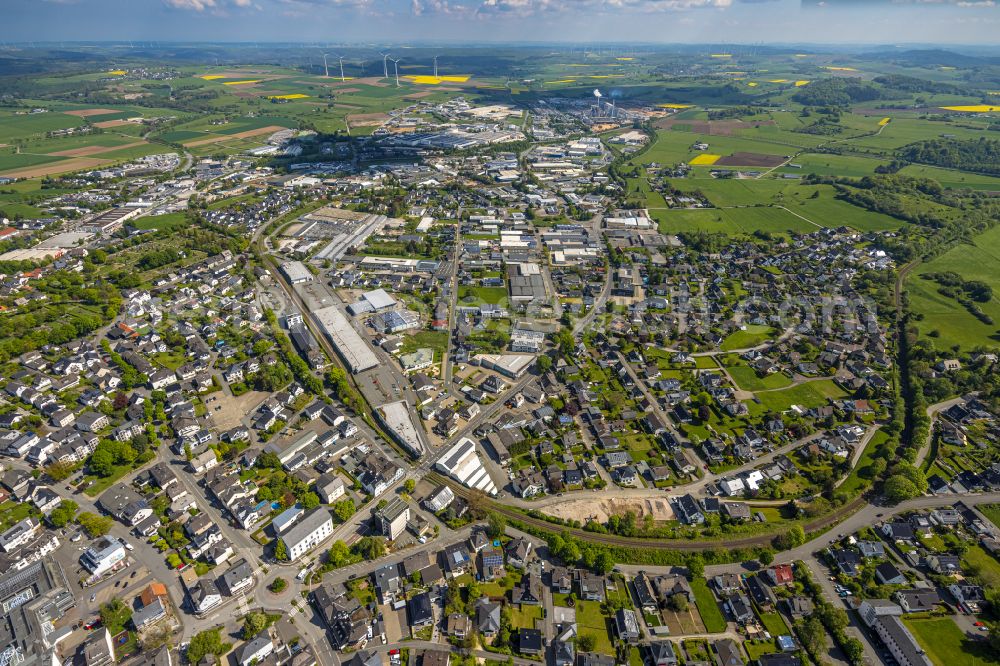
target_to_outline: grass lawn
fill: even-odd
[[[978,545],[974,545],[969,548],[962,557],[963,568],[967,575],[973,575],[981,579],[984,587],[1000,588],[1000,564],[997,560]]]
[[[175,230],[183,227],[189,224],[186,214],[182,212],[153,216],[142,217],[128,223],[137,229],[144,230],[154,229]]]
[[[774,637],[781,635],[788,634],[789,632],[788,628],[781,616],[776,612],[765,613],[760,611],[758,615],[765,629]]]
[[[707,632],[712,633],[717,633],[725,631],[727,626],[725,619],[713,594],[709,589],[705,580],[701,579],[692,580],[691,586],[695,596],[695,601]]]
[[[472,287],[466,286],[460,288],[459,297],[460,304],[465,304],[468,302],[472,302],[492,304],[499,304],[506,301],[508,295],[505,287]]]
[[[994,525],[1000,527],[1000,505],[996,504],[991,504],[989,505],[982,505],[978,507],[979,511],[985,515]]]
[[[134,469],[132,465],[115,465],[111,475],[107,477],[99,477],[92,475],[85,475],[85,481],[92,482],[90,486],[86,488],[84,492],[89,496],[94,497],[98,496]]]
[[[595,652],[603,654],[614,654],[614,650],[609,633],[609,619],[601,613],[601,606],[600,602],[577,600],[576,611],[576,617],[580,636],[587,633],[595,638]]]
[[[774,640],[748,641],[742,643],[747,652],[751,660],[757,660],[761,655],[775,653],[779,651],[775,644]]]
[[[440,362],[447,348],[448,336],[448,331],[419,331],[404,337],[403,342],[402,353],[410,353],[419,348],[430,348],[434,350],[435,360]]]
[[[787,389],[757,393],[757,397],[763,406],[769,410],[779,412],[787,410],[793,405],[799,405],[806,408],[826,405],[829,399],[839,399],[847,396],[846,392],[839,388],[832,380],[824,379],[816,381],[809,381]]]
[[[5,531],[17,523],[26,518],[34,513],[34,507],[28,503],[22,503],[11,501],[7,501],[0,505],[0,532]]]
[[[759,377],[756,371],[748,366],[744,365],[738,365],[727,368],[728,372],[739,387],[744,390],[754,391],[780,389],[788,386],[793,382],[787,376],[780,372],[768,375],[764,377]]]
[[[773,328],[763,325],[748,325],[745,330],[739,330],[732,333],[721,343],[721,350],[728,350],[741,349],[756,346],[775,336],[776,333]]]
[[[542,609],[540,605],[523,604],[518,607],[512,607],[511,610],[512,623],[514,627],[533,629],[535,628],[535,621],[542,619]]]
[[[967,639],[953,620],[949,618],[908,620],[904,617],[904,621],[936,666],[979,666],[996,662],[989,654],[985,644]]]

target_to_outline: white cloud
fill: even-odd
[[[216,3],[215,0],[165,0],[165,3],[169,6],[178,9],[202,12],[208,9],[212,9],[216,7]]]

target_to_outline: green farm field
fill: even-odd
[[[996,348],[1000,342],[1000,324],[987,324],[975,317],[956,300],[938,293],[938,284],[923,277],[929,273],[952,271],[959,274],[966,280],[981,280],[993,286],[994,296],[989,302],[977,304],[983,312],[996,322],[1000,322],[1000,303],[997,299],[1000,292],[1000,228],[996,227],[974,238],[972,243],[957,246],[926,264],[922,264],[908,276],[906,287],[912,311],[923,317],[916,323],[923,336],[930,334],[937,348],[945,350],[955,344],[967,350],[982,345]]]

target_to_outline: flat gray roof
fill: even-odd
[[[316,319],[341,356],[348,365],[352,373],[356,374],[379,365],[379,360],[367,342],[352,326],[343,313],[334,305],[312,312]]]

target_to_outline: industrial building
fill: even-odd
[[[420,318],[417,313],[407,310],[394,310],[375,315],[371,319],[371,323],[376,330],[384,334],[391,334],[409,330],[415,329],[420,327]]]
[[[515,302],[525,303],[546,300],[546,294],[544,282],[539,265],[535,263],[522,262],[507,264],[507,279],[509,287],[510,298]]]
[[[473,362],[484,368],[495,371],[512,379],[516,379],[520,377],[525,373],[535,360],[535,355],[505,354],[506,355],[483,354],[478,354],[473,357]]]
[[[425,449],[420,435],[411,416],[413,412],[407,402],[403,401],[392,402],[381,406],[376,410],[376,414],[398,443],[405,447],[412,454],[418,457],[424,454]]]
[[[468,437],[464,437],[446,453],[436,464],[436,468],[467,487],[480,490],[491,495],[497,495],[496,487],[483,464],[476,449],[476,443]]]
[[[30,564],[23,569],[10,571],[0,575],[0,597],[3,601],[3,621],[0,626],[0,663],[15,663],[24,666],[49,666],[54,663],[62,663],[55,654],[55,646],[72,631],[72,626],[53,630],[53,626],[67,611],[75,606],[75,600],[64,572],[60,565],[53,559],[46,558]]]
[[[324,332],[352,373],[356,374],[378,366],[380,361],[368,344],[354,328],[343,313],[335,306],[329,306],[313,313]]]
[[[394,307],[396,303],[395,299],[383,289],[378,289],[363,293],[358,301],[348,306],[348,312],[352,315],[356,316],[360,314],[383,311]]]
[[[313,281],[313,275],[307,267],[301,261],[289,261],[281,264],[280,269],[288,280],[290,284],[294,285],[307,283]]]
[[[129,206],[125,206],[117,208],[113,208],[102,213],[84,223],[80,227],[80,231],[96,234],[107,235],[115,233],[123,226],[124,222],[134,218],[140,214],[143,209],[139,207]]]

